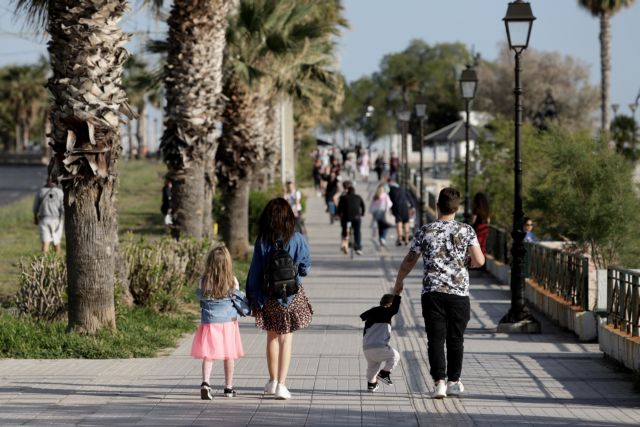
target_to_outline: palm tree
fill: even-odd
[[[173,235],[177,238],[186,235],[199,239],[211,230],[204,230],[204,224],[211,224],[213,181],[210,177],[216,150],[220,115],[220,96],[222,89],[222,64],[228,11],[234,0],[174,0],[167,23],[169,28],[166,64],[164,72],[164,83],[166,100],[165,115],[165,129],[160,146],[168,171],[168,175],[173,181],[172,191]],[[154,0],[154,6],[161,7],[163,0]]]
[[[66,260],[68,272],[68,329],[84,334],[92,334],[102,329],[115,330],[114,287],[114,254],[117,244],[117,220],[116,199],[118,178],[117,165],[120,149],[120,114],[132,115],[120,81],[124,63],[128,55],[123,46],[128,39],[119,26],[119,22],[128,5],[127,0],[96,0],[89,2],[73,0],[16,0],[16,10],[28,14],[34,23],[45,24],[51,39],[48,43],[52,72],[48,85],[51,95],[51,114],[53,154],[50,166],[51,174],[62,180],[65,205]]]
[[[123,85],[130,101],[131,105],[135,107],[137,118],[136,134],[137,144],[137,159],[143,158],[147,150],[148,144],[146,130],[146,109],[148,103],[157,107],[161,102],[161,93],[160,80],[154,73],[149,70],[146,62],[135,55],[131,55],[125,64],[125,70],[123,80]]]
[[[631,6],[635,0],[579,0],[579,5],[587,10],[595,17],[600,18],[600,35],[599,35],[601,55],[601,130],[608,133],[610,124],[608,110],[609,103],[610,69],[610,53],[611,37],[610,18],[622,8]]]
[[[285,0],[277,2],[265,0],[240,0],[238,12],[230,20],[225,57],[226,63],[224,93],[227,100],[223,115],[223,132],[216,158],[217,166],[218,187],[221,192],[224,208],[220,231],[233,256],[244,256],[248,251],[248,197],[252,179],[257,167],[263,168],[265,155],[270,155],[270,146],[265,151],[265,134],[269,131],[266,124],[270,100],[278,94],[278,85],[281,80],[288,81],[293,73],[290,69],[300,64],[300,59],[310,52],[314,52],[314,45],[327,39],[326,35],[332,31],[326,22],[315,19],[320,2]]]
[[[0,70],[0,100],[12,114],[12,119],[14,126],[15,151],[20,152],[25,149],[31,138],[30,133],[36,121],[42,116],[42,112],[46,109],[47,97],[46,82],[48,65],[42,61],[34,65],[11,65]]]

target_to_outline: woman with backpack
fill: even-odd
[[[256,326],[267,331],[267,360],[269,379],[264,388],[265,395],[273,395],[277,399],[291,399],[291,394],[285,385],[292,352],[292,332],[310,326],[313,312],[302,286],[301,277],[307,276],[310,266],[310,257],[307,242],[301,234],[295,231],[296,218],[288,202],[283,198],[275,198],[268,202],[259,219],[258,232],[250,268],[248,273],[246,291],[256,319]]]

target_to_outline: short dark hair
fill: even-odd
[[[389,306],[393,303],[394,299],[394,294],[384,294],[381,299],[380,301],[380,305],[383,306]]]
[[[355,189],[352,182],[349,180],[343,182],[343,187],[346,192],[347,190],[347,193],[351,194],[355,192]]]
[[[296,219],[289,203],[283,198],[278,197],[269,201],[263,210],[260,217],[258,225],[258,238],[263,242],[273,244],[277,240],[281,239],[285,243],[289,241],[295,232]]]
[[[448,215],[457,212],[460,204],[460,192],[456,189],[452,187],[448,187],[441,190],[438,197],[437,206],[441,214]]]

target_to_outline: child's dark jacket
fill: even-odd
[[[388,347],[391,336],[391,319],[399,310],[401,298],[399,295],[395,295],[391,307],[376,306],[370,309],[361,314],[360,317],[365,323],[363,341],[363,349]]]

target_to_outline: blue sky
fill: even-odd
[[[346,14],[352,26],[340,41],[340,65],[348,80],[353,80],[377,70],[381,58],[386,54],[404,49],[412,38],[421,38],[430,43],[459,41],[474,47],[485,59],[495,59],[500,42],[506,38],[503,20],[508,1],[499,0],[345,0]],[[579,58],[591,66],[591,82],[598,84],[600,69],[599,65],[598,20],[578,7],[577,0],[531,0],[531,6],[536,17],[531,38],[531,47],[541,50],[556,51]],[[630,8],[625,9],[612,19],[612,43],[611,102],[622,105],[621,112],[629,114],[628,104],[634,101],[640,86],[640,0]],[[29,34],[15,35],[21,32],[33,32],[23,28],[22,19],[13,17],[11,0],[0,0],[0,65],[34,62],[46,49],[46,42],[41,38]],[[140,33],[128,47],[138,53],[140,42],[148,30],[150,37],[161,37],[163,26],[153,21],[142,7],[140,1],[133,1],[132,12],[122,21],[126,30]]]

